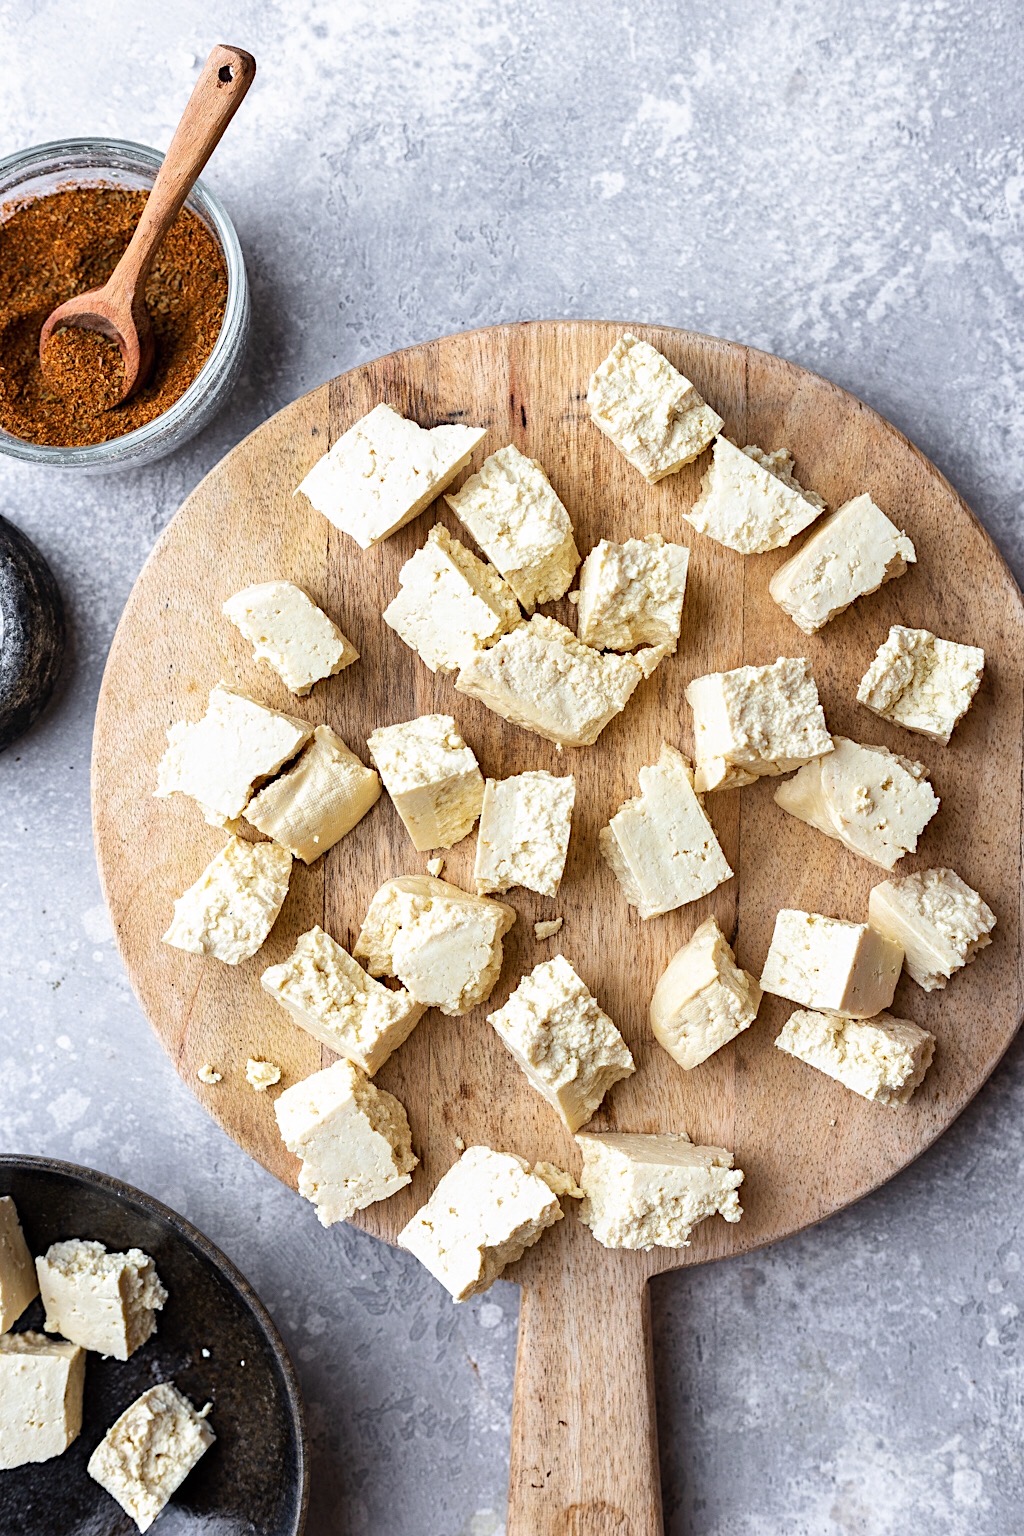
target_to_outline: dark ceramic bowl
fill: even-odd
[[[124,1363],[89,1353],[86,1369],[82,1433],[61,1457],[0,1473],[0,1531],[3,1536],[129,1536],[135,1524],[85,1470],[90,1454],[115,1419],[145,1388],[171,1379],[198,1408],[211,1401],[210,1421],[218,1438],[175,1495],[153,1530],[182,1536],[299,1536],[305,1525],[308,1488],[303,1411],[293,1369],[271,1318],[243,1276],[199,1231],[159,1202],[111,1177],[50,1159],[0,1155],[0,1194],[13,1196],[30,1251],[36,1256],[56,1241],[76,1237],[94,1238],[115,1251],[137,1246],[152,1256],[168,1295],[155,1335]],[[43,1310],[37,1297],[14,1327],[42,1330]]]

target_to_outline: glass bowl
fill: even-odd
[[[227,270],[227,300],[223,322],[212,352],[194,382],[166,411],[143,426],[103,443],[64,447],[32,443],[0,429],[0,452],[31,463],[93,472],[138,467],[174,451],[205,426],[223,405],[240,372],[249,329],[250,301],[244,262],[236,231],[221,202],[199,181],[185,202],[216,236]],[[97,138],[73,138],[28,148],[0,160],[0,216],[5,205],[49,194],[63,186],[104,184],[136,190],[151,188],[164,156],[156,150],[129,141]]]

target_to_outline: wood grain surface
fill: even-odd
[[[612,1090],[590,1130],[677,1131],[731,1148],[745,1173],[741,1223],[704,1222],[688,1250],[606,1253],[580,1224],[573,1209],[508,1275],[524,1285],[510,1488],[509,1536],[651,1536],[661,1528],[649,1378],[646,1279],[656,1272],[750,1250],[820,1220],[892,1177],[945,1129],[985,1081],[1020,1023],[1022,685],[1024,618],[1020,593],[987,535],[939,472],[892,426],[832,384],[762,352],[677,330],[634,326],[697,384],[736,442],[791,448],[800,480],[835,505],[864,490],[915,540],[918,564],[808,639],[768,598],[768,580],[786,552],[744,558],[693,532],[680,516],[695,499],[707,458],[650,487],[589,421],[585,400],[588,377],[625,326],[548,321],[448,337],[359,367],[294,403],[241,442],[190,495],[158,543],[130,598],[112,647],[98,708],[92,771],[98,863],[122,954],[143,1007],[182,1076],[231,1137],[279,1177],[294,1184],[296,1164],[278,1139],[271,1095],[256,1095],[243,1080],[248,1054],[280,1062],[287,1086],[331,1059],[259,989],[258,979],[314,921],[351,947],[372,893],[386,877],[425,869],[387,797],[311,870],[297,864],[283,911],[263,951],[236,969],[161,945],[173,902],[224,842],[189,799],[151,796],[168,726],[203,714],[208,689],[222,677],[267,704],[333,725],[361,756],[372,728],[429,711],[452,712],[490,777],[538,768],[577,775],[576,811],[565,879],[557,899],[510,891],[519,919],[506,941],[504,973],[487,1007],[456,1020],[431,1012],[376,1078],[406,1104],[421,1164],[409,1189],[358,1217],[365,1229],[390,1242],[457,1156],[456,1137],[580,1168],[575,1145],[484,1020],[536,962],[562,950],[622,1030],[639,1070]],[[904,977],[893,1008],[937,1035],[937,1059],[911,1104],[896,1111],[869,1104],[772,1047],[790,1006],[767,995],[755,1026],[696,1070],[685,1074],[651,1039],[646,1010],[656,979],[674,951],[713,910],[747,969],[759,974],[778,908],[789,905],[862,921],[879,871],[774,806],[771,781],[707,798],[707,808],[736,876],[703,901],[641,924],[598,854],[597,835],[667,739],[689,754],[693,736],[683,688],[695,674],[807,655],[832,729],[925,762],[942,806],[901,873],[947,863],[979,890],[999,916],[993,944],[944,991],[927,995]],[[470,468],[508,441],[542,462],[571,514],[580,547],[656,530],[692,549],[682,643],[591,747],[564,751],[497,718],[426,668],[380,620],[401,568],[437,517],[472,544],[442,503],[377,548],[365,553],[291,492],[311,465],[352,422],[382,399],[425,425],[457,419],[489,428]],[[893,621],[985,647],[987,671],[974,705],[946,748],[881,721],[856,704],[857,683]],[[220,614],[222,601],[248,583],[280,578],[302,584],[361,649],[362,660],[297,702]],[[474,837],[448,854],[444,877],[470,888]],[[556,940],[535,941],[533,921],[558,914],[566,921]],[[216,1087],[199,1084],[195,1068],[209,1060],[225,1075]],[[547,610],[573,626],[566,601]]]

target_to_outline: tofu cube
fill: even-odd
[[[200,956],[212,956],[226,964],[236,965],[254,955],[265,941],[278,916],[288,890],[292,861],[291,853],[273,843],[251,843],[233,836],[195,883],[174,901],[174,916],[162,942]]]
[[[706,449],[723,426],[722,418],[701,398],[692,384],[651,345],[626,332],[590,379],[587,398],[592,420],[637,470],[652,483],[679,470]]]
[[[451,715],[436,714],[377,729],[368,739],[368,749],[389,794],[418,852],[451,847],[469,834],[480,814],[484,793],[484,779],[472,750],[464,742]]]
[[[38,1293],[38,1284],[34,1264],[21,1228],[15,1204],[11,1197],[3,1195],[0,1199],[0,1335],[6,1333],[18,1319]]]
[[[926,630],[893,625],[860,684],[857,695],[858,701],[880,717],[947,745],[955,725],[964,717],[980,685],[985,659],[983,649],[942,639]]]
[[[113,1424],[90,1457],[87,1470],[133,1520],[141,1533],[148,1530],[216,1438],[207,1418],[209,1404],[200,1413],[172,1382],[163,1382],[144,1391]]]
[[[124,1362],[156,1332],[156,1314],[168,1299],[152,1258],[137,1247],[123,1252],[110,1252],[98,1241],[76,1238],[56,1243],[35,1260],[47,1332],[59,1334],[85,1349]]]
[[[622,711],[636,687],[674,647],[666,646],[649,647],[630,655],[604,654],[580,642],[568,628],[546,615],[535,614],[529,622],[504,635],[491,649],[475,655],[458,674],[456,690],[477,699],[506,720],[564,746],[592,745],[610,720]]]
[[[859,744],[837,735],[832,753],[808,764],[775,791],[774,799],[781,808],[840,842],[852,852],[890,871],[902,856],[915,851],[921,833],[939,808],[939,800],[932,790],[923,765],[889,752],[886,748]]]
[[[830,1012],[797,1010],[791,1016],[775,1041],[776,1047],[824,1073],[866,1099],[893,1107],[907,1103],[931,1064],[936,1043],[933,1035],[910,1021],[885,1012],[864,1021],[855,1021]]]
[[[570,518],[541,465],[510,445],[492,454],[458,491],[444,498],[483,550],[528,613],[532,614],[537,605],[558,599],[567,591],[580,560]]]
[[[382,614],[384,620],[434,673],[456,671],[476,650],[482,650],[523,621],[516,597],[497,572],[453,538],[442,524],[432,527],[426,543],[405,563],[399,574],[400,590]]]
[[[741,449],[721,435],[715,439],[712,463],[703,479],[701,494],[685,518],[697,531],[742,554],[763,553],[786,545],[825,511],[825,502],[814,491],[805,491],[793,474],[793,459],[786,448],[767,453],[752,444]]]
[[[486,435],[486,429],[459,424],[445,424],[426,429],[396,413],[389,405],[381,403],[349,428],[307,474],[298,489],[322,515],[366,550],[410,522],[441,494],[468,462],[474,449]]]
[[[210,692],[207,712],[199,722],[177,722],[168,731],[168,746],[158,768],[157,797],[165,797],[180,791],[196,800],[210,824],[221,826],[239,816],[247,805],[256,782],[272,776],[302,748],[314,733],[311,723],[265,707],[218,683]]]
[[[404,1106],[392,1095],[375,1087],[353,1061],[341,1060],[286,1089],[275,1101],[274,1109],[282,1139],[289,1150],[301,1160],[297,1191],[315,1205],[319,1221],[325,1227],[350,1217],[357,1211],[388,1197],[409,1184],[418,1159],[412,1151],[410,1127]]]
[[[486,1290],[510,1263],[514,1262],[563,1216],[558,1198],[542,1177],[531,1172],[524,1159],[482,1146],[470,1146],[439,1182],[430,1198],[399,1234],[398,1244],[414,1255],[459,1303]]]
[[[732,1224],[743,1216],[737,1193],[745,1175],[733,1166],[733,1155],[722,1147],[694,1145],[685,1133],[657,1135],[580,1133],[576,1138],[583,1155],[581,1220],[604,1247],[646,1251],[655,1246],[677,1248],[689,1246],[690,1233],[699,1222],[716,1213]]]
[[[744,666],[725,673],[709,674],[692,680],[684,692],[693,712],[696,762],[695,785],[700,794],[715,788],[734,787],[728,769],[739,769],[746,780],[783,774],[832,751],[832,743],[809,662],[804,658],[781,658],[767,666]]]
[[[872,889],[869,896],[869,921],[874,928],[905,949],[905,968],[915,982],[927,991],[944,988],[954,973],[973,960],[979,950],[990,944],[997,918],[978,893],[949,868],[937,868],[883,882]]]
[[[578,603],[578,638],[593,648],[627,652],[641,645],[668,645],[674,652],[680,635],[689,553],[685,545],[666,542],[659,534],[651,534],[642,539],[630,539],[621,544],[602,539],[585,559],[580,573]]]
[[[524,772],[500,781],[486,780],[474,871],[474,884],[479,895],[505,891],[511,886],[521,886],[547,896],[556,895],[566,862],[575,794],[574,776],[556,776],[542,770]]]
[[[776,570],[769,584],[769,594],[805,634],[813,634],[861,597],[872,593],[889,580],[901,576],[916,559],[914,544],[896,527],[866,493],[852,499],[825,518],[792,557]]]
[[[650,1005],[650,1022],[655,1039],[682,1068],[691,1071],[753,1024],[763,995],[756,979],[737,965],[734,954],[713,915],[698,927],[688,942],[675,953],[657,984]]]
[[[62,1454],[80,1433],[81,1422],[86,1353],[75,1343],[52,1340],[35,1331],[0,1334],[0,1471],[49,1460]]]
[[[225,602],[222,611],[254,647],[254,659],[266,662],[278,675],[289,690],[297,696],[306,696],[316,682],[338,673],[360,658],[355,646],[301,588],[290,582],[276,581],[247,587]]]
[[[373,1077],[394,1050],[406,1040],[426,1009],[403,989],[392,991],[369,976],[347,951],[318,925],[300,937],[289,959],[264,971],[260,984],[288,1013],[299,1026],[325,1046],[355,1063],[369,1077]]]
[[[575,1131],[595,1115],[611,1085],[635,1072],[632,1055],[610,1017],[603,1011],[568,961],[561,954],[539,964],[523,978],[504,1006],[487,1017],[535,1089],[546,1099],[570,1131]]]
[[[354,956],[365,961],[372,976],[396,975],[415,1000],[453,1017],[465,1013],[487,999],[498,979],[503,957],[502,938],[517,919],[514,909],[502,903],[467,893],[444,881],[426,875],[400,877],[387,882],[374,896],[354,948]]]
[[[659,915],[703,897],[733,875],[693,784],[693,775],[687,760],[675,748],[663,743],[658,764],[639,769],[640,795],[624,803],[599,836],[600,851],[618,880],[628,903],[637,908],[642,920]]]
[[[320,724],[293,766],[253,796],[244,812],[246,821],[308,865],[317,860],[358,824],[381,796],[381,782],[377,773],[366,767],[330,727]]]
[[[811,1008],[857,1019],[873,1017],[891,1005],[903,963],[903,947],[870,926],[792,909],[781,909],[777,915],[772,941],[760,980],[762,990]]]

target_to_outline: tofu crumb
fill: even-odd
[[[464,1140],[460,1135],[456,1135],[454,1142],[457,1151],[461,1152],[465,1151],[466,1144]]]
[[[202,1358],[206,1359],[210,1358],[210,1350],[204,1346],[201,1350],[201,1354]]]
[[[427,871],[432,877],[436,878],[440,876],[445,866],[445,858],[438,856],[428,860],[426,865]]]
[[[261,1093],[280,1082],[282,1074],[280,1066],[266,1060],[251,1058],[247,1059],[246,1070],[246,1079],[248,1083],[256,1092]]]
[[[561,930],[564,920],[561,916],[553,919],[537,921],[533,926],[536,940],[542,940],[553,937]]]
[[[197,1078],[206,1085],[216,1085],[222,1081],[222,1074],[218,1071],[209,1063],[203,1063],[197,1070]]]

